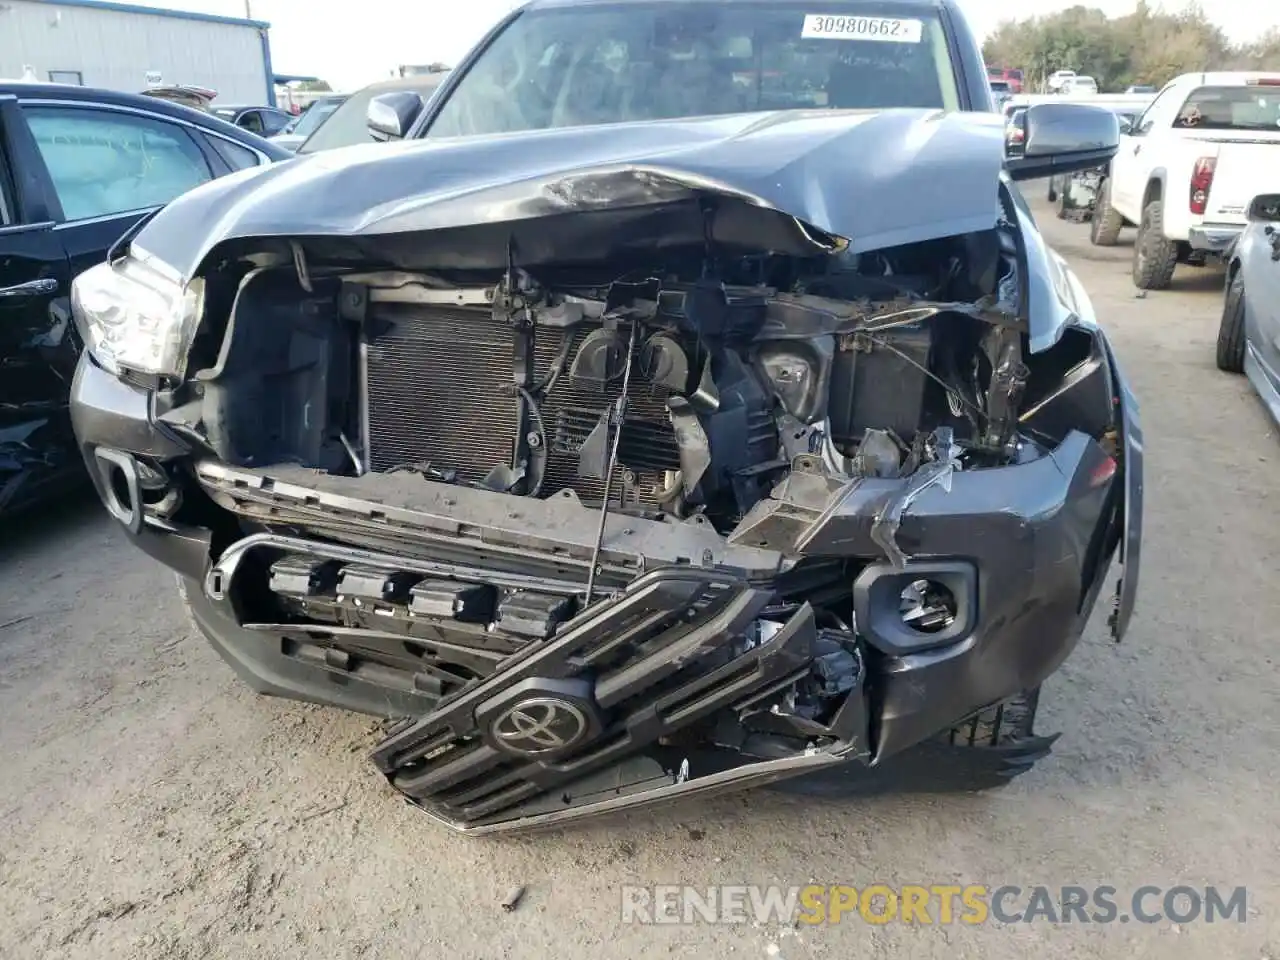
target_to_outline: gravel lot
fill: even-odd
[[[1280,554],[1274,479],[1280,456],[1275,433],[1243,379],[1218,373],[1212,363],[1223,277],[1218,269],[1181,268],[1171,291],[1137,298],[1129,278],[1130,248],[1092,249],[1084,227],[1056,222],[1041,203],[1038,214],[1058,248],[1078,269],[1141,397],[1147,441],[1148,503],[1143,590],[1131,633],[1119,648],[1107,641],[1100,616],[1074,657],[1046,687],[1040,728],[1064,732],[1052,758],[1002,792],[979,796],[895,797],[840,803],[762,792],[664,808],[561,832],[504,840],[459,839],[397,800],[364,756],[372,740],[370,720],[255,697],[185,625],[170,576],[129,545],[94,502],[26,522],[0,542],[0,834],[0,956],[77,958],[324,957],[831,957],[1198,957],[1255,960],[1280,958],[1280,818],[1275,801],[1280,705],[1275,686],[1280,597],[1273,574]],[[853,917],[831,927],[619,925],[620,886],[629,883],[823,883],[1082,885],[1248,885],[1246,924],[870,926]],[[515,883],[529,885],[519,909],[505,914],[498,902]]]

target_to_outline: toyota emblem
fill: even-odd
[[[562,750],[577,743],[588,732],[588,720],[584,711],[571,702],[551,697],[540,697],[520,701],[504,711],[492,725],[491,732],[498,744],[510,752],[532,755]]]

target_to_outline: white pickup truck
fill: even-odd
[[[1223,254],[1246,224],[1246,212],[1254,195],[1280,192],[1280,73],[1225,72],[1184,74],[1166,85],[1131,130],[1124,133],[1100,191],[1091,225],[1091,242],[1101,246],[1114,246],[1124,225],[1138,225],[1133,261],[1133,281],[1139,289],[1165,289],[1178,263],[1203,264],[1208,257]]]

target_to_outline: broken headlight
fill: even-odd
[[[199,278],[184,286],[180,281],[131,255],[110,263],[101,263],[80,274],[73,282],[71,297],[73,316],[85,346],[99,365],[114,374],[135,373],[178,379],[184,375],[187,353],[198,325],[203,305],[203,283]]]

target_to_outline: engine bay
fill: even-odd
[[[207,318],[226,313],[225,324],[206,323],[194,349],[194,395],[169,416],[230,465],[295,464],[342,476],[404,474],[531,499],[565,494],[620,515],[684,521],[696,516],[726,535],[802,461],[838,478],[905,477],[936,461],[950,470],[1014,464],[1041,455],[1072,428],[1102,439],[1110,423],[1109,397],[1088,337],[1069,337],[1047,354],[1027,354],[1017,226],[1004,217],[990,230],[854,255],[834,244],[813,255],[729,252],[716,244],[630,255],[618,262],[519,267],[516,255],[500,274],[407,269],[402,257],[362,249],[359,263],[321,261],[299,241],[225,262],[209,276]]]

